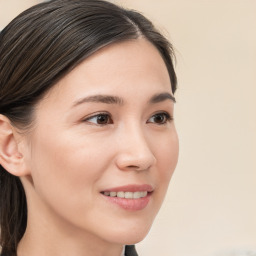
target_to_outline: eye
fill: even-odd
[[[104,125],[111,124],[114,122],[111,119],[110,115],[106,113],[101,113],[94,115],[83,120],[85,122],[86,122],[98,125]]]
[[[172,120],[174,119],[170,116],[171,115],[165,112],[161,112],[163,113],[157,113],[153,115],[153,116],[148,119],[147,123],[155,123],[159,125],[163,125]]]

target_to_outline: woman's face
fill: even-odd
[[[94,54],[79,65],[52,88],[44,98],[38,103],[35,113],[35,127],[28,137],[25,159],[30,172],[30,179],[33,196],[28,195],[29,210],[33,209],[33,205],[37,205],[36,211],[38,216],[43,216],[50,222],[54,221],[81,234],[88,234],[112,243],[133,244],[143,239],[147,233],[161,205],[177,162],[178,154],[178,139],[173,120],[174,105],[169,76],[165,64],[157,50],[145,39],[138,39],[110,45]]]

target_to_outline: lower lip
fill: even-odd
[[[117,205],[126,210],[135,211],[143,210],[148,204],[150,200],[151,194],[150,192],[146,197],[135,199],[130,199],[115,197],[105,196],[103,193],[102,195],[110,202]]]

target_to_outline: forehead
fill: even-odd
[[[59,102],[67,102],[78,97],[101,93],[106,94],[117,94],[124,98],[128,95],[135,94],[143,98],[146,97],[147,93],[151,95],[163,91],[167,91],[171,93],[171,86],[168,72],[164,62],[157,49],[149,42],[143,38],[132,40],[112,44],[101,49],[85,60],[63,78],[51,89],[46,97],[48,102],[51,98],[56,105]]]

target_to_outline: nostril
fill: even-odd
[[[129,165],[128,168],[140,169],[140,167],[135,165]]]
[[[128,169],[132,169],[136,171],[141,171],[149,169],[149,166],[145,167],[147,166],[132,165],[127,166]]]

